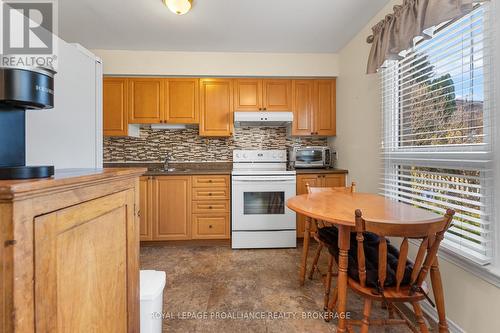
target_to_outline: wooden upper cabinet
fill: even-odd
[[[200,136],[214,136],[216,137],[231,136],[233,128],[233,81],[230,79],[200,79],[200,126],[199,130]]]
[[[306,80],[294,80],[292,85],[294,118],[292,128],[292,135],[305,136],[332,136],[336,135],[336,83],[335,79],[328,79]]]
[[[129,123],[146,123],[144,124],[160,123],[163,115],[163,80],[159,78],[131,78],[129,81]]]
[[[234,79],[234,111],[288,111],[292,110],[292,81],[287,79]]]
[[[258,79],[234,79],[234,111],[254,111],[262,109],[262,80]]]
[[[315,101],[314,110],[314,119],[315,135],[332,136],[336,135],[336,83],[335,79],[331,79],[327,80],[315,80],[315,90],[314,97]]]
[[[292,111],[292,81],[287,79],[263,79],[262,82],[262,87],[263,110],[268,111]]]
[[[104,77],[103,82],[103,132],[104,136],[124,136],[128,135],[128,130],[127,87],[127,78],[118,78]]]
[[[292,85],[293,101],[293,114],[294,118],[292,126],[292,135],[312,135],[313,131],[313,102],[314,80],[294,80]]]
[[[199,122],[199,79],[194,78],[192,79],[169,79],[164,81],[165,116],[163,120],[168,123],[190,124]]]
[[[153,228],[153,238],[156,240],[186,240],[191,238],[191,177],[187,176],[159,176],[153,181],[154,187],[153,203],[154,207]]]

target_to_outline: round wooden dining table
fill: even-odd
[[[309,248],[311,222],[319,220],[326,224],[334,225],[339,229],[338,238],[339,251],[338,266],[338,279],[337,286],[338,290],[337,311],[339,315],[338,332],[346,332],[346,322],[345,318],[347,301],[348,269],[348,251],[350,247],[350,234],[355,226],[355,209],[361,209],[364,219],[386,223],[414,223],[441,217],[435,213],[376,194],[341,191],[326,191],[300,195],[288,199],[287,207],[299,214],[306,216],[304,235],[302,261],[299,278],[300,285],[304,285],[307,267],[307,259]],[[434,296],[439,317],[439,333],[448,332],[448,326],[446,322],[442,284],[437,259],[437,257],[430,273]]]

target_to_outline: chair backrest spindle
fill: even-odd
[[[361,286],[366,287],[366,274],[365,255],[363,245],[364,239],[363,232],[364,228],[365,230],[364,221],[361,216],[361,211],[357,209],[355,213],[356,231],[357,249],[358,271]]]
[[[408,238],[405,237],[402,242],[400,247],[400,251],[398,259],[398,263],[396,271],[396,289],[399,293],[401,283],[404,277],[408,253]]]
[[[387,272],[387,241],[385,237],[383,236],[379,236],[379,243],[378,264],[378,278],[380,286],[383,287],[385,283]]]

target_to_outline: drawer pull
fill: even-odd
[[[212,195],[211,191],[210,193],[208,193],[209,196],[213,196]]]
[[[209,225],[210,230],[212,227],[212,225]]]
[[[212,183],[213,181],[211,179],[207,182]]]
[[[207,208],[211,209],[214,207],[210,206]]]

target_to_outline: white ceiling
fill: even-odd
[[[303,53],[338,52],[389,0],[193,0],[193,8],[187,15],[179,16],[171,13],[160,0],[59,0],[59,35],[68,42],[77,42],[91,49],[153,50],[174,51],[201,51]]]

